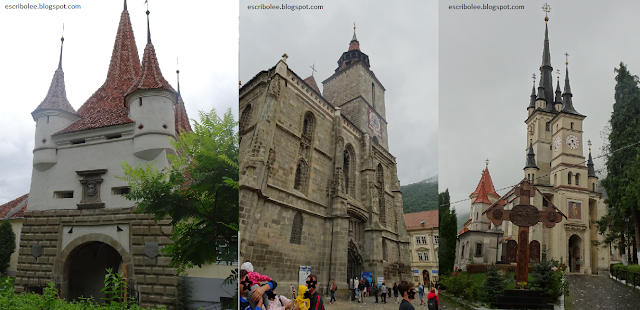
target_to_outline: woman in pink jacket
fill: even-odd
[[[269,310],[287,310],[292,308],[293,304],[290,300],[285,297],[281,295],[277,295],[275,291],[272,292],[274,293],[268,293],[267,295],[270,302],[271,309]]]

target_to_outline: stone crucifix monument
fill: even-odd
[[[484,212],[492,223],[497,226],[501,225],[503,221],[511,221],[514,225],[518,226],[518,238],[516,280],[516,287],[520,289],[520,283],[528,281],[529,247],[529,228],[539,222],[543,222],[546,227],[551,228],[562,221],[562,217],[567,217],[550,202],[544,210],[540,210],[531,204],[531,198],[534,197],[537,190],[526,178],[514,188],[513,192],[519,199],[519,203],[509,210],[505,210],[503,204],[496,203]]]

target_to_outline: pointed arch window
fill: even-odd
[[[315,127],[315,118],[312,112],[308,112],[304,114],[303,122],[303,126],[302,135],[308,138],[309,139],[311,139],[313,135]]]
[[[303,223],[303,218],[302,214],[299,210],[294,217],[291,234],[290,243],[297,244],[301,244],[301,240]]]
[[[345,148],[343,158],[343,168],[345,187],[345,192],[353,197],[356,197],[355,190],[355,169],[356,171],[355,162],[355,152],[350,143]]]
[[[382,165],[378,163],[376,174],[376,181],[378,188],[378,198],[379,220],[383,227],[386,223],[386,213],[385,204],[384,177],[384,173]]]
[[[578,173],[576,173],[575,178],[575,185],[578,186],[579,186],[579,184],[580,174]]]
[[[573,175],[570,171],[568,174],[568,185],[571,185],[572,183],[572,179]]]
[[[548,122],[547,121],[545,125],[545,129],[548,133],[550,130],[550,123]]]
[[[249,124],[251,117],[251,110],[252,108],[250,104],[248,104],[243,111],[240,118],[239,125],[239,131],[241,132],[245,129],[246,129]]]
[[[308,166],[306,162],[302,159],[300,159],[297,164],[296,169],[294,181],[294,189],[304,193],[306,192],[306,186],[308,182]]]
[[[572,121],[570,124],[570,129],[574,129],[574,124]]]

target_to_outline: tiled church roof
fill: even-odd
[[[67,98],[66,93],[64,78],[64,74],[63,69],[59,66],[55,72],[47,94],[44,100],[40,104],[32,113],[33,116],[37,111],[47,109],[51,109],[62,110],[73,114],[77,114],[75,110],[70,104]]]
[[[134,82],[140,73],[140,62],[133,32],[131,25],[129,14],[125,7],[121,15],[108,72],[107,77],[104,83],[83,105],[77,112],[82,118],[64,129],[54,134],[59,134],[91,129],[124,124],[134,122],[129,118],[124,102],[124,95],[127,90]]]
[[[125,96],[130,94],[137,90],[144,89],[159,89],[157,88],[168,90],[175,93],[175,91],[170,84],[166,81],[161,72],[156,55],[154,47],[152,43],[148,43],[145,48],[143,56],[142,69],[132,86],[126,91]]]
[[[500,197],[497,193],[492,182],[492,180],[487,167],[483,171],[482,176],[478,184],[476,189],[470,196],[476,195],[480,196],[481,191],[483,191],[484,196],[486,197],[487,195],[492,194],[498,197]]]
[[[432,210],[430,211],[425,211],[412,213],[408,213],[404,214],[404,219],[407,230],[412,230],[430,228],[432,227],[437,228],[439,224],[438,210]],[[423,226],[421,223],[423,220],[425,223]]]
[[[321,94],[321,93],[317,84],[313,76],[313,75],[304,79],[303,81],[313,89],[319,94]]]
[[[187,115],[183,99],[179,94],[178,96],[178,100],[175,106],[175,121],[176,133],[187,132],[191,132],[193,131],[190,125],[188,116]]]
[[[7,219],[22,218],[26,209],[28,200],[29,193],[19,197],[0,206],[0,219]]]

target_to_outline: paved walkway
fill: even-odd
[[[593,275],[567,275],[565,279],[569,282],[570,297],[574,305],[576,310],[581,309],[640,309],[640,292],[611,279],[607,276]]]
[[[379,299],[379,303],[375,303],[375,297],[366,297],[363,304],[356,301],[340,301],[340,300],[333,304],[329,304],[330,297],[323,296],[323,300],[325,305],[325,310],[344,310],[353,309],[370,310],[368,309],[377,310],[396,310],[399,308],[399,304],[396,304],[393,297],[387,299],[387,304],[380,303],[380,297]],[[420,301],[420,299],[413,300],[412,305],[417,309],[427,310],[427,307],[420,307]],[[454,309],[452,308],[446,308],[449,309]]]

